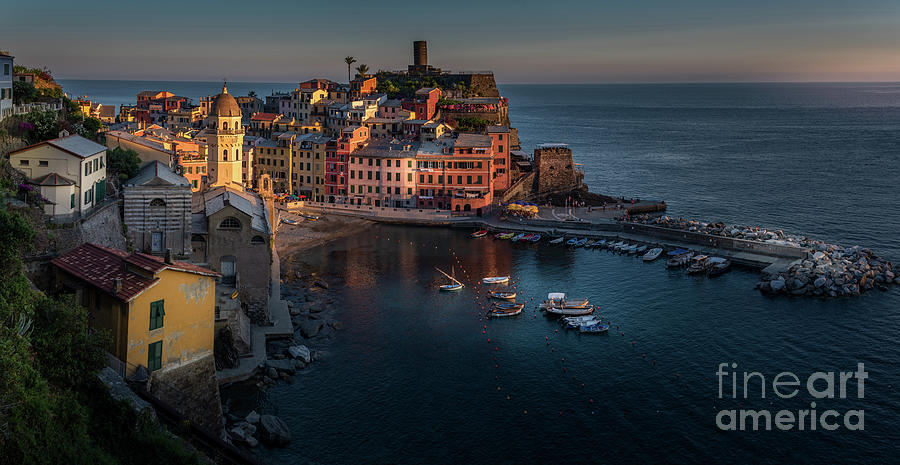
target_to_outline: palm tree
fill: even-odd
[[[254,92],[256,91],[251,90],[250,92],[249,90],[248,96],[252,98],[254,98],[258,95]]]
[[[366,64],[360,64],[356,69],[356,70],[361,78],[365,78],[369,68]]]
[[[348,67],[348,83],[351,79],[351,65],[357,61],[353,56],[346,56],[344,60]]]

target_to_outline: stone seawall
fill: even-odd
[[[224,419],[222,411],[214,358],[211,351],[208,355],[179,366],[156,371],[152,375],[147,388],[151,394],[172,407],[181,414],[204,429],[218,433],[224,430]]]

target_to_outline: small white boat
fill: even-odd
[[[663,253],[663,249],[658,247],[649,250],[643,255],[642,259],[646,262],[650,262],[655,260]]]
[[[447,274],[438,268],[434,268],[439,272],[451,280],[451,283],[439,286],[439,291],[456,291],[460,290],[464,287],[463,283],[462,283],[455,279],[455,271],[452,267],[451,274]]]
[[[597,248],[603,248],[607,245],[607,241],[606,239],[602,239],[594,244],[594,247]]]
[[[510,278],[509,276],[499,276],[497,277],[487,277],[483,278],[482,282],[485,284],[504,284],[508,282]]]
[[[299,224],[298,221],[286,218],[282,218],[281,221],[282,223],[290,225],[295,225]]]
[[[585,324],[586,322],[598,319],[598,317],[594,316],[579,316],[575,317],[565,317],[560,320],[566,323],[572,323]]]
[[[636,248],[635,253],[638,254],[642,254],[647,250],[647,246],[645,245],[640,245],[640,246]]]
[[[564,237],[558,237],[560,238],[556,238],[549,241],[550,244],[559,244],[563,242],[565,240]]]
[[[575,316],[588,315],[594,312],[595,307],[590,306],[585,307],[567,307],[563,308],[553,307],[545,309],[546,313],[551,314],[562,316]]]
[[[315,215],[305,214],[303,215],[301,215],[305,218],[313,221],[317,221],[319,218],[319,217]]]

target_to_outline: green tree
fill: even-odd
[[[118,176],[121,181],[125,181],[137,175],[140,168],[141,161],[137,152],[131,149],[124,149],[119,146],[107,152],[107,170],[113,174]]]
[[[352,56],[346,56],[344,60],[347,65],[348,73],[348,83],[351,79],[351,68],[352,64],[357,62],[357,60]]]
[[[32,83],[20,81],[13,81],[13,89],[14,103],[18,105],[20,104],[31,103],[35,101],[39,94]]]
[[[359,76],[359,77],[364,78],[366,77],[369,70],[368,66],[364,64],[360,64],[360,65],[356,67],[356,70]]]
[[[252,90],[250,90],[248,94],[249,97],[254,98],[257,96],[256,92]]]
[[[100,129],[102,125],[102,121],[97,118],[92,117],[84,118],[84,121],[80,123],[79,134],[86,138],[92,140],[96,140]]]
[[[44,141],[58,137],[60,130],[59,118],[56,112],[51,110],[45,111],[32,111],[25,116],[25,120],[32,124],[34,128],[31,132],[29,139],[33,143]]]

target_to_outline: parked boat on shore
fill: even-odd
[[[549,241],[550,244],[559,244],[565,241],[565,238],[563,237],[559,237]]]
[[[530,239],[529,238],[530,242],[535,243],[540,242],[542,238],[541,234],[537,233],[539,234],[534,234]]]
[[[479,231],[472,233],[471,236],[473,238],[477,238],[482,237],[488,234],[488,231],[486,230],[479,230]]]
[[[281,221],[282,223],[290,225],[296,225],[300,223],[298,221],[286,218],[282,218]]]

